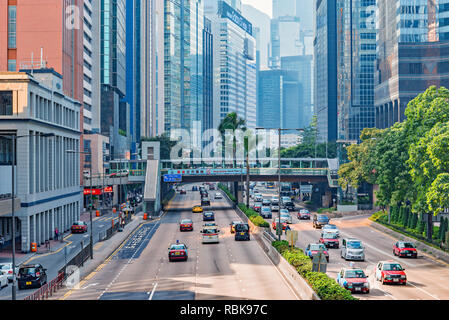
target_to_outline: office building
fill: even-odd
[[[376,55],[375,0],[338,0],[337,5],[337,60],[338,96],[337,100],[338,128],[338,141],[359,141],[361,132],[365,128],[371,128],[375,126],[374,91],[374,71]]]
[[[337,141],[337,20],[337,5],[336,0],[317,0],[315,10],[316,21],[315,26],[314,55],[315,59],[314,70],[314,112],[317,118],[318,139],[320,142],[333,141]]]
[[[282,70],[269,70],[260,72],[259,86],[258,90],[259,102],[257,113],[258,117],[257,122],[257,127],[266,128],[297,129],[301,128],[304,110],[300,107],[303,103],[302,87],[298,80],[298,72]]]
[[[387,128],[405,119],[404,112],[409,102],[432,85],[449,87],[449,63],[447,62],[449,54],[449,1],[445,0],[426,1],[396,0],[378,0],[377,27],[379,31],[377,38],[377,59],[375,79],[375,98],[376,128]],[[391,21],[398,21],[392,24]]]
[[[253,35],[253,25],[235,9],[230,6],[227,2],[214,0],[208,0],[206,8],[214,8],[205,12],[209,20],[211,20],[214,39],[214,47],[213,51],[214,59],[214,128],[218,128],[221,120],[225,118],[227,114],[234,112],[241,118],[245,120],[248,128],[256,129],[256,113],[257,105],[256,80],[257,72],[255,50],[255,39]]]
[[[80,158],[78,154],[66,152],[69,150],[80,151],[81,128],[80,123],[81,103],[65,95],[63,91],[63,76],[52,69],[35,69],[22,72],[0,72],[0,135],[17,135],[15,171],[15,187],[16,201],[21,206],[15,212],[16,219],[18,249],[24,252],[30,252],[30,243],[44,244],[45,240],[53,239],[55,227],[62,232],[68,231],[73,223],[79,219],[82,206],[82,195],[80,191]],[[0,141],[0,174],[2,178],[0,194],[11,196],[11,179],[12,151],[11,140],[3,137]],[[7,242],[11,243],[11,207],[3,206],[2,202],[11,202],[3,197],[0,201],[0,231]],[[38,135],[54,133],[54,137],[43,137]]]

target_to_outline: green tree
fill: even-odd
[[[230,130],[234,132],[239,129],[246,129],[246,125],[245,120],[239,117],[238,117],[237,113],[233,112],[226,115],[226,116],[221,122],[218,128],[218,131],[222,134],[223,158],[224,156],[225,144],[225,140],[224,136],[226,131]],[[236,166],[237,139],[237,138],[234,134],[233,141],[233,152],[234,166]]]
[[[170,158],[171,149],[177,144],[177,141],[172,141],[169,136],[165,131],[162,135],[155,137],[150,138],[148,137],[142,137],[141,140],[140,148],[142,148],[142,142],[147,141],[156,142],[160,142],[160,154],[161,160],[169,160]]]

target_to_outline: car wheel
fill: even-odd
[[[396,256],[396,253],[394,249],[393,251],[393,255]]]
[[[381,282],[383,286],[385,283],[384,278],[382,275]]]

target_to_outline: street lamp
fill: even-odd
[[[89,178],[90,182],[90,256],[92,260],[93,258],[93,228],[92,209],[93,204],[92,197],[92,180],[93,174],[91,169]],[[91,159],[91,163],[92,161],[92,153],[90,152],[84,152],[73,150],[68,150],[65,152],[72,154],[85,154],[90,155]],[[83,177],[83,182],[84,180],[84,175]],[[83,188],[84,190],[84,186],[83,184]]]
[[[16,140],[20,138],[40,136],[38,137],[54,137],[55,135],[53,132],[48,134],[38,134],[17,136],[12,134],[10,135],[4,135],[0,136],[1,137],[12,140],[12,164],[11,168],[12,176],[11,188],[12,201],[11,199],[12,205],[11,215],[12,219],[12,267],[13,276],[12,293],[12,300],[16,300],[16,294],[17,290],[16,285],[17,279],[16,281],[15,262],[15,205],[14,201],[15,197],[15,193],[14,191],[15,187],[14,178],[15,172],[14,168],[16,160],[15,153],[16,152],[15,148]]]
[[[281,132],[286,131],[299,131],[303,133],[305,132],[305,130],[301,128],[297,129],[292,129],[272,128],[256,128],[256,130],[277,130],[278,132],[278,199],[279,203],[278,220],[278,228],[280,227],[280,223],[281,223],[280,219],[281,193]],[[281,241],[281,236],[282,232],[278,232],[278,240]]]

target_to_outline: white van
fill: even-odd
[[[219,236],[220,230],[216,227],[206,227],[201,231],[202,237],[202,243],[219,243]]]

